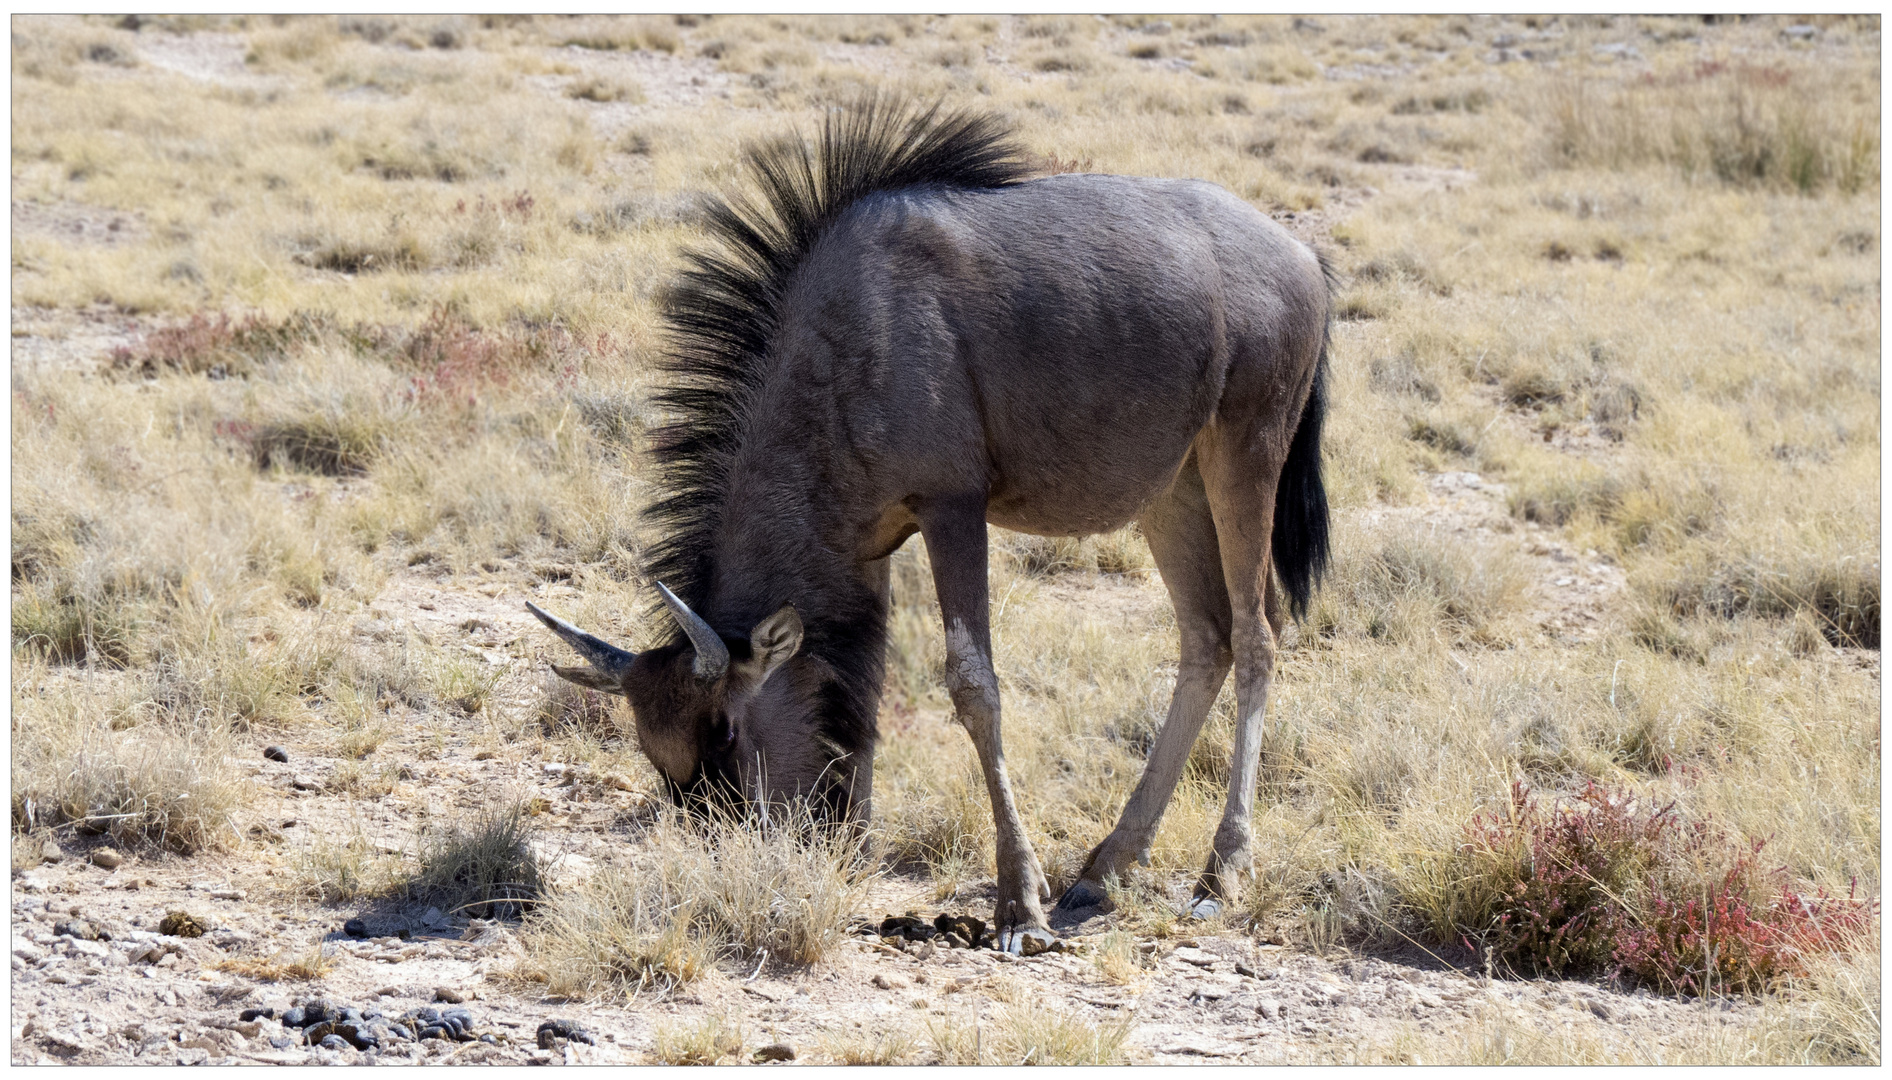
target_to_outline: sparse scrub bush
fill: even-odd
[[[1617,168],[1646,164],[1667,165],[1687,176],[1740,185],[1762,185],[1812,193],[1831,186],[1847,192],[1874,187],[1879,183],[1877,98],[1853,94],[1835,78],[1840,72],[1795,64],[1706,60],[1662,76],[1651,74],[1612,89],[1574,77],[1553,83],[1539,110],[1547,125],[1551,158],[1559,163]]]

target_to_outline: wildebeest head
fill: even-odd
[[[661,584],[657,585],[665,603],[684,631],[687,641],[637,653],[618,648],[527,603],[530,611],[587,659],[589,667],[552,667],[558,675],[579,685],[629,698],[640,747],[664,779],[676,804],[778,802],[822,788],[832,762],[815,730],[821,677],[818,662],[799,654],[804,628],[795,608],[787,604],[755,625],[745,639],[724,638]]]

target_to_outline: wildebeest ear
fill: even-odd
[[[614,674],[587,667],[567,667],[556,665],[550,665],[555,673],[566,680],[586,688],[602,692],[627,696],[622,680]]]
[[[741,662],[751,686],[758,686],[770,676],[776,668],[793,656],[800,647],[803,636],[803,625],[792,604],[783,607],[757,624],[750,634],[751,657]]]

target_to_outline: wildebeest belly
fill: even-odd
[[[1190,407],[1187,393],[1133,388],[1117,394],[1072,394],[1037,402],[1012,402],[1001,408],[1015,420],[1006,437],[989,441],[988,521],[1006,528],[1041,535],[1081,535],[1109,531],[1128,523],[1172,483],[1209,411]]]

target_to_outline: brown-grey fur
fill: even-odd
[[[729,671],[709,686],[692,674],[688,641],[562,674],[630,697],[641,743],[680,799],[717,791],[745,799],[813,798],[835,818],[867,818],[887,601],[887,558],[917,531],[928,546],[947,634],[949,692],[979,754],[998,828],[998,924],[1035,935],[1045,931],[1048,887],[1020,824],[1004,763],[988,618],[986,524],[1042,535],[1085,535],[1140,521],[1177,612],[1183,658],[1169,717],[1122,819],[1064,896],[1067,906],[1100,901],[1103,879],[1145,855],[1159,819],[1223,678],[1237,671],[1238,725],[1230,800],[1197,892],[1206,907],[1226,899],[1249,860],[1248,833],[1261,719],[1281,614],[1270,576],[1277,485],[1312,416],[1312,490],[1294,493],[1318,512],[1319,534],[1298,560],[1297,603],[1325,560],[1325,502],[1318,489],[1318,390],[1329,317],[1329,284],[1315,254],[1241,199],[1202,181],[1071,174],[969,187],[942,181],[860,192],[816,224],[771,298],[769,333],[754,349],[713,461],[713,509],[691,541],[696,578],[680,595],[729,648]]]

